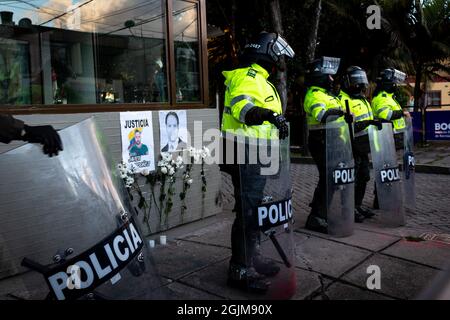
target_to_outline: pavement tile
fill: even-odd
[[[296,266],[325,274],[335,278],[339,277],[355,265],[361,262],[368,257],[372,252],[365,250],[319,238],[311,235],[301,234],[296,232],[294,233],[295,241]]]
[[[197,230],[194,232],[179,239],[189,240],[201,243],[210,244],[227,247],[231,249],[231,229],[232,221],[228,220],[224,220],[222,221],[218,221],[217,223],[210,227]]]
[[[353,286],[339,282],[336,282],[326,289],[325,294],[316,296],[313,300],[391,300],[393,299],[373,291],[363,290],[363,289]]]
[[[167,286],[170,290],[171,294],[170,295],[170,300],[220,300],[221,298],[203,291],[191,287],[178,282],[174,282]]]
[[[272,291],[269,291],[267,295],[254,294],[241,291],[227,286],[228,260],[224,261],[221,261],[197,272],[191,274],[179,280],[181,282],[196,288],[201,288],[201,289],[228,299],[238,300],[249,299],[259,300],[264,299],[276,299],[277,295],[275,291],[284,293],[286,291],[285,287],[280,288],[277,284],[278,277],[267,279],[272,282],[271,287]],[[296,273],[296,280],[297,292],[295,297],[302,298],[306,297],[319,287],[318,279],[315,283],[316,275],[310,272],[305,272]],[[282,268],[279,275],[289,275]],[[285,278],[286,282],[279,282],[282,283],[290,283],[289,279]]]
[[[360,287],[366,287],[367,278],[371,275],[367,273],[367,268],[372,265],[379,266],[381,273],[381,292],[390,296],[402,299],[413,299],[427,286],[437,273],[437,270],[395,258],[379,254],[376,254],[343,277],[343,279]]]
[[[176,279],[182,276],[209,265],[210,264],[226,258],[230,256],[231,252],[229,249],[201,244],[194,243],[180,240],[170,242],[165,246],[158,246],[151,250],[155,261],[155,265],[159,271],[161,275],[174,279]]]
[[[320,274],[313,272],[301,269],[297,269],[296,274],[297,272],[297,289],[296,293],[292,298],[292,300],[303,300],[308,297],[314,292],[320,289],[322,285],[321,280],[322,278],[323,285],[326,286],[331,282],[331,280],[324,278]]]
[[[355,229],[353,235],[347,237],[339,238],[334,237],[327,235],[314,232],[304,229],[297,229],[296,231],[306,234],[314,235],[320,237],[334,241],[346,244],[363,248],[372,251],[378,251],[392,244],[402,238],[386,234],[371,232],[361,229]]]
[[[434,241],[423,241],[419,242],[403,240],[381,252],[389,255],[402,258],[438,268],[442,268],[450,262],[450,244],[447,244]]]
[[[180,281],[193,287],[202,289],[227,299],[239,300],[248,299],[261,299],[261,295],[254,295],[236,290],[227,286],[227,279],[229,260],[225,260],[211,265],[206,268],[182,278]]]

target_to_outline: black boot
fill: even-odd
[[[318,232],[326,234],[328,233],[328,224],[326,220],[319,217],[315,215],[310,214],[305,225],[305,228],[309,230]]]
[[[357,223],[362,223],[364,220],[364,216],[355,209],[354,214],[355,218],[354,216],[354,222]]]
[[[230,262],[230,266],[229,267],[227,285],[234,288],[248,292],[262,294],[266,293],[270,285],[270,282],[266,280],[264,276],[260,274],[252,267],[248,268],[240,266]]]
[[[363,208],[362,206],[358,206],[357,208],[356,206],[356,210],[362,215],[366,218],[370,218],[374,216],[375,214],[374,212],[367,208]]]
[[[277,265],[275,261],[266,258],[261,255],[257,255],[253,260],[253,264],[256,271],[260,274],[264,275],[268,277],[272,277],[276,275],[280,271],[280,267]]]

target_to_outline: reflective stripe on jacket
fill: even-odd
[[[257,64],[252,64],[250,67],[240,68],[230,71],[223,71],[222,73],[225,77],[226,92],[225,93],[225,106],[222,118],[221,130],[235,134],[249,137],[269,139],[278,138],[278,131],[275,126],[266,121],[261,125],[249,126],[245,125],[245,117],[248,111],[254,107],[258,107],[271,110],[276,113],[281,114],[282,110],[281,101],[275,87],[267,80],[269,73],[263,68]]]

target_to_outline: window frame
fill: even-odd
[[[43,114],[62,114],[85,113],[110,112],[139,111],[171,110],[202,109],[209,107],[208,65],[206,10],[205,0],[183,0],[197,5],[199,46],[200,102],[176,102],[176,88],[175,61],[173,25],[173,0],[164,0],[163,6],[166,11],[165,23],[166,33],[165,46],[166,44],[166,60],[168,67],[167,77],[168,91],[168,102],[132,103],[104,104],[41,104],[15,105],[4,105],[0,104],[0,114],[13,114],[20,115]],[[30,51],[30,61],[33,59]]]

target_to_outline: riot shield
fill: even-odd
[[[379,208],[381,212],[380,217],[381,222],[387,226],[394,227],[401,226],[405,224],[402,189],[402,184],[396,155],[395,146],[392,128],[392,124],[388,123],[383,123],[382,130],[378,130],[375,126],[369,126],[369,136],[377,196],[378,196]]]
[[[262,298],[275,299],[287,299],[293,296],[296,290],[296,283],[294,261],[293,228],[293,215],[291,198],[292,194],[290,175],[290,158],[289,139],[281,140],[246,139],[238,141],[238,150],[245,150],[245,158],[238,156],[239,165],[241,205],[243,220],[243,231],[245,239],[245,265],[250,266],[256,266],[257,261],[263,260],[277,265],[280,271],[266,279],[270,283],[269,288]]]
[[[0,278],[15,278],[15,284],[7,294],[22,299],[143,299],[164,298],[165,294],[160,279],[156,273],[145,240],[135,219],[121,180],[112,171],[113,165],[104,146],[101,134],[97,129],[92,118],[60,131],[65,150],[59,156],[51,158],[44,155],[39,146],[27,144],[0,156],[0,196],[3,209],[0,230]]]
[[[416,206],[415,178],[415,159],[413,150],[414,146],[412,118],[406,118],[406,129],[404,133],[404,142],[403,165],[403,191],[405,207],[409,208],[409,209],[414,211]]]
[[[327,207],[328,234],[338,237],[343,237],[352,235],[354,226],[354,189],[355,175],[354,162],[348,124],[345,122],[331,122],[326,124],[326,157],[327,193],[326,195]]]

